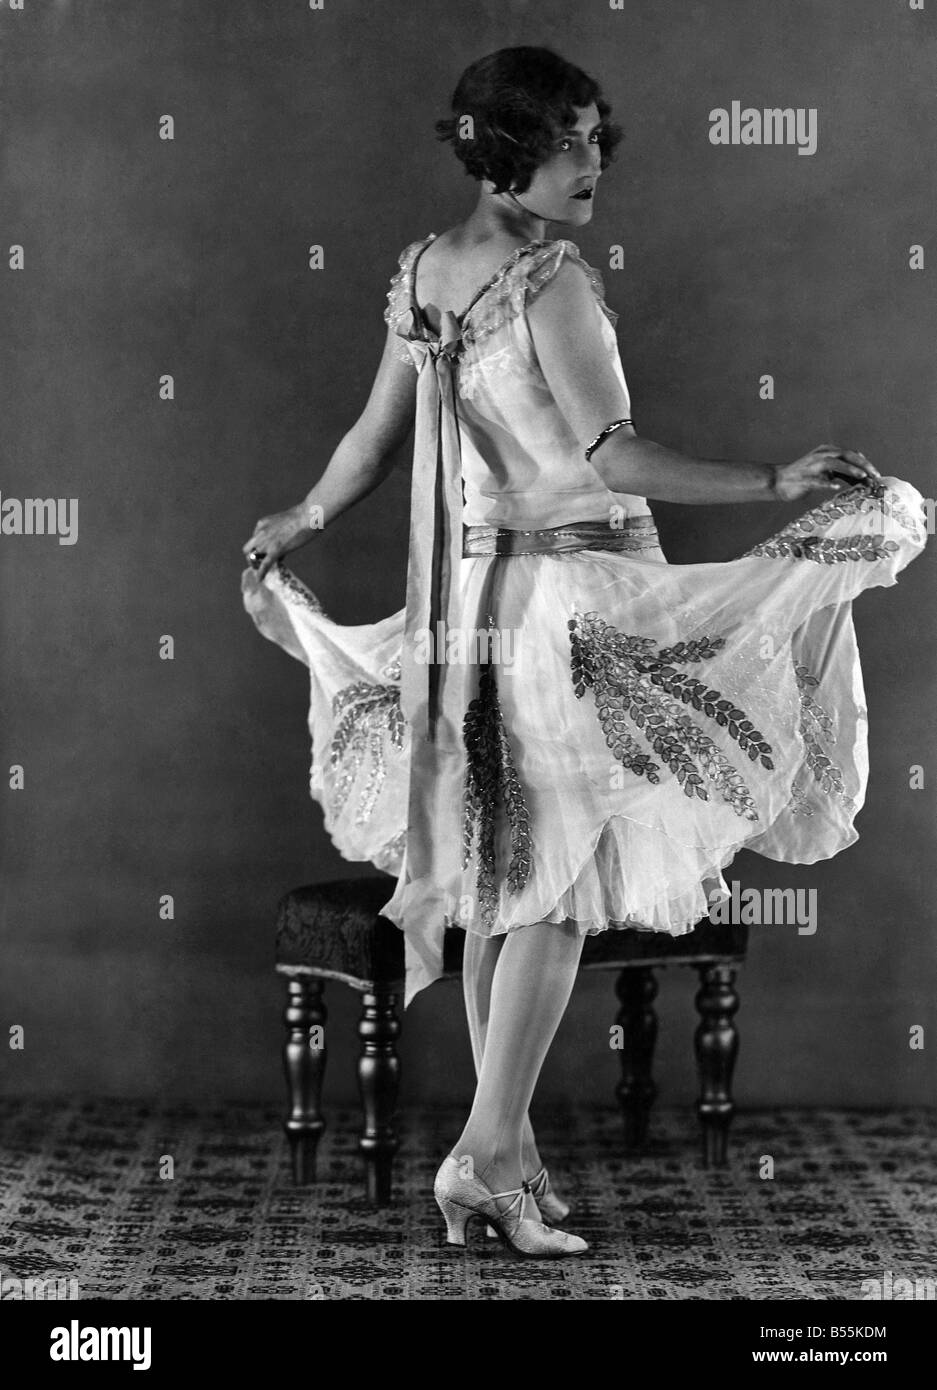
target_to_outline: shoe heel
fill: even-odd
[[[468,1221],[472,1214],[470,1210],[447,1199],[437,1197],[437,1203],[445,1220],[447,1231],[446,1240],[448,1244],[462,1247],[466,1246],[466,1229]]]

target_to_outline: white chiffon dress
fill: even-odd
[[[921,494],[897,476],[843,489],[740,556],[726,562],[671,565],[662,552],[646,498],[609,492],[564,419],[539,368],[526,314],[566,262],[589,280],[597,327],[626,395],[627,387],[600,276],[568,240],[537,241],[515,251],[461,315],[445,314],[439,336],[425,324],[413,292],[414,266],[433,234],[406,247],[390,284],[385,318],[400,337],[400,354],[417,372],[417,402],[407,607],[372,625],[339,625],[281,560],[260,582],[252,568],[242,575],[243,602],[261,633],[309,667],[310,792],[341,855],[395,875],[383,914],[404,931],[407,973],[405,1004],[441,974],[443,932],[453,926],[491,936],[532,923],[574,921],[582,934],[617,929],[688,933],[729,890],[721,873],[742,847],[779,861],[809,865],[853,845],[868,778],[867,713],[851,604],[865,587],[891,586],[927,540]],[[426,631],[441,639],[427,662]]]

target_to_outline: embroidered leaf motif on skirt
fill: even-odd
[[[289,602],[307,608],[314,613],[326,617],[325,612],[318,598],[283,564],[282,560],[277,560],[276,569],[282,584],[283,597]]]
[[[760,556],[774,558],[789,556],[826,564],[862,559],[873,561],[885,558],[899,549],[897,542],[868,533],[847,535],[833,538],[816,534],[843,517],[878,512],[883,520],[888,515],[917,540],[923,540],[923,514],[920,522],[912,516],[894,491],[873,480],[870,484],[853,487],[806,512],[779,532],[753,547],[741,557]]]
[[[788,556],[828,564],[851,560],[862,560],[873,561],[883,559],[899,549],[898,543],[891,539],[885,540],[868,534],[858,534],[833,538],[813,534],[802,537],[784,537],[780,534],[757,545],[745,554],[777,558]]]
[[[834,740],[835,735],[833,718],[816,700],[811,693],[811,689],[819,686],[819,679],[803,664],[795,663],[794,668],[801,704],[800,731],[806,747],[805,761],[815,780],[826,794],[835,794],[850,808],[853,802],[846,795],[842,771],[825,752],[823,745],[830,745]],[[802,807],[797,807],[805,814],[813,814]]]
[[[576,614],[569,621],[572,682],[578,699],[591,687],[607,745],[622,765],[655,785],[660,783],[661,762],[671,770],[687,796],[709,801],[711,787],[741,816],[755,822],[759,817],[750,790],[729,758],[684,707],[688,705],[723,728],[750,759],[773,771],[772,747],[743,711],[718,691],[679,667],[713,658],[725,644],[724,636],[705,636],[659,649],[651,638],[623,634],[594,613]],[[660,763],[643,751],[628,722],[642,734]]]
[[[815,814],[814,810],[802,789],[795,779],[791,786],[791,797],[787,809],[793,814],[798,814],[811,817]]]
[[[463,869],[469,866],[473,851],[477,847],[477,891],[478,907],[483,920],[490,929],[495,925],[499,900],[496,855],[496,834],[499,809],[503,808],[509,827],[511,854],[506,876],[508,892],[519,892],[527,882],[531,864],[531,842],[529,812],[516,770],[504,724],[492,665],[487,661],[480,666],[478,695],[470,702],[463,721],[463,740],[467,753],[463,807]]]
[[[400,706],[400,687],[360,681],[340,689],[332,700],[332,715],[339,718],[330,743],[330,764],[336,771],[332,806],[336,814],[343,809],[366,758],[370,756],[370,766],[366,783],[358,802],[356,824],[364,824],[370,817],[386,776],[385,740],[389,739],[392,746],[399,750],[403,744],[405,721]]]

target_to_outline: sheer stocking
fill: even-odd
[[[544,1059],[571,996],[584,940],[572,922],[540,923],[514,929],[499,939],[473,941],[467,932],[469,989],[466,997],[475,1052],[477,1038],[481,1044],[481,1059],[475,1096],[468,1121],[452,1152],[460,1158],[471,1157],[475,1174],[495,1192],[518,1188],[528,1175],[523,1172],[523,1135],[529,1105]]]
[[[465,1006],[476,1076],[480,1074],[487,1030],[491,991],[496,963],[506,937],[502,934],[486,938],[475,932],[466,932],[462,975]],[[542,1165],[529,1115],[525,1115],[522,1128],[522,1163],[524,1176],[529,1180],[534,1177]]]

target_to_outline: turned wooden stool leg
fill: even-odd
[[[393,1157],[400,1144],[394,1124],[400,1067],[395,1045],[400,1032],[396,993],[364,993],[358,1030],[362,1045],[358,1063],[358,1079],[364,1115],[364,1128],[358,1145],[365,1164],[367,1199],[377,1205],[386,1205],[391,1203]]]
[[[620,1005],[616,1021],[622,1029],[621,1076],[616,1093],[623,1115],[626,1149],[639,1148],[646,1142],[649,1114],[658,1090],[651,1074],[658,1024],[653,1002],[658,992],[658,985],[652,969],[647,966],[621,969],[616,982],[616,992]]]
[[[288,1085],[290,1112],[284,1127],[290,1142],[294,1185],[316,1182],[316,1151],[326,1123],[320,1112],[322,1086],[326,1062],[325,1029],[327,1011],[322,997],[324,982],[316,977],[295,977],[288,980],[288,1003],[284,1015],[288,1033],[283,1052],[284,1066]]]
[[[726,964],[710,964],[696,967],[702,983],[695,1000],[701,1019],[694,1038],[701,1092],[697,1110],[702,1128],[702,1147],[703,1165],[726,1166],[729,1127],[734,1110],[731,1087],[739,1040],[733,1017],[739,1006],[739,998],[734,988],[736,969]]]

